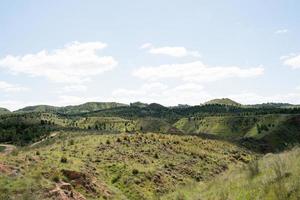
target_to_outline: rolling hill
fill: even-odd
[[[227,142],[206,140],[193,136],[179,136],[150,133],[146,134],[93,135],[83,132],[60,132],[53,138],[41,143],[36,146],[19,151],[13,155],[8,157],[0,155],[0,168],[2,174],[0,178],[0,199],[60,199],[76,200],[93,199],[139,200],[143,199],[148,200],[157,199],[191,182],[197,182],[209,180],[232,166],[241,165],[254,159],[256,155],[245,149],[236,146]]]
[[[289,149],[300,142],[300,109],[296,107],[266,106],[262,107],[256,106],[251,107],[225,104],[220,104],[216,103],[194,106],[186,106],[166,107],[156,103],[149,104],[137,103],[129,105],[114,103],[100,103],[92,102],[76,106],[57,107],[44,105],[27,107],[18,111],[0,115],[0,143],[18,145],[9,155],[0,154],[0,199],[44,199],[75,200],[98,199],[150,199],[197,199],[197,192],[201,191],[201,199],[236,199],[238,194],[242,194],[241,199],[247,199],[266,196],[273,200],[275,189],[280,186],[272,179],[266,179],[268,173],[277,173],[276,163],[281,163],[280,158],[271,156],[275,167],[271,167],[269,172],[264,160],[263,155],[269,152],[280,152]],[[285,199],[294,199],[285,194],[298,195],[294,187],[299,188],[297,184],[292,184],[296,179],[290,178],[288,171],[282,170],[285,175],[279,179],[285,180],[284,185],[293,185],[293,187],[282,186],[287,193],[278,189]],[[255,184],[250,183],[254,180],[259,182],[266,181],[270,186],[261,186],[266,192],[259,191]],[[298,170],[290,161],[286,160],[291,169],[290,173],[296,176]],[[224,176],[228,183],[221,186],[217,182]],[[252,196],[243,188],[251,188],[258,196]],[[250,173],[256,173],[253,179],[245,176]],[[241,181],[242,185],[235,185],[235,181]],[[234,185],[235,189],[232,193],[228,193]],[[256,165],[254,159],[260,158]]]
[[[300,142],[300,115],[272,114],[266,115],[235,116],[219,116],[197,117],[182,118],[173,125],[182,132],[188,134],[197,134],[205,133],[214,135],[224,139],[235,141],[239,141],[243,144],[254,149],[262,151],[273,151],[285,149],[290,144],[295,144]],[[255,143],[252,146],[251,143]]]
[[[220,99],[215,99],[205,102],[204,105],[215,104],[223,105],[236,106],[241,106],[241,104],[234,101],[228,98],[222,98]]]
[[[46,105],[29,106],[18,110],[14,112],[46,112],[66,114],[71,114],[69,115],[76,114],[87,113],[89,112],[107,109],[119,107],[128,106],[128,105],[120,103],[112,102],[90,102],[79,105],[72,106],[58,107]]]
[[[58,107],[46,105],[37,105],[35,106],[31,106],[25,107],[14,112],[17,112],[15,113],[31,112],[58,112],[60,108]]]
[[[300,184],[299,180],[300,172],[300,151],[299,146],[288,151],[277,154],[268,154],[257,160],[252,161],[248,165],[230,169],[223,174],[207,182],[201,183],[197,183],[195,182],[184,186],[178,190],[161,198],[163,200],[171,200],[175,199],[194,200],[204,199],[217,200],[232,199],[251,200],[255,199],[278,200],[298,200],[300,195]]]
[[[7,114],[11,112],[7,109],[5,108],[0,108],[0,115],[3,114]]]

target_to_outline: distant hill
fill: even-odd
[[[38,105],[34,106],[30,106],[20,109],[14,112],[57,112],[59,109],[59,107],[52,106],[46,105]]]
[[[85,113],[94,111],[108,109],[112,108],[128,106],[128,105],[120,103],[112,102],[89,102],[84,104],[73,106],[71,106],[61,107],[59,110],[60,113],[69,114]]]
[[[130,103],[130,106],[143,108],[148,106],[148,104],[140,102],[133,102],[135,103]]]
[[[162,109],[166,108],[162,105],[157,103],[152,103],[148,105],[148,108],[153,109]]]
[[[112,102],[90,102],[86,103],[79,105],[72,106],[58,107],[46,105],[29,106],[18,110],[14,112],[52,112],[64,114],[77,114],[95,111],[113,108],[119,107],[128,106],[128,105],[120,103]]]
[[[228,98],[223,98],[219,99],[215,99],[208,101],[203,104],[207,105],[214,104],[224,105],[237,106],[241,106],[241,104],[234,101]]]
[[[265,108],[295,108],[300,107],[299,105],[295,105],[287,103],[263,103],[261,104],[247,105],[244,107]]]
[[[188,134],[199,134],[204,133],[235,141],[240,140],[240,143],[254,150],[257,150],[263,152],[267,152],[281,150],[285,149],[290,144],[297,144],[300,140],[300,115],[276,114],[268,114],[264,115],[247,115],[241,116],[237,115],[225,116],[218,116],[196,117],[183,118],[177,121],[173,126],[182,132]]]
[[[7,109],[5,108],[0,108],[0,115],[2,114],[6,114],[11,112]]]

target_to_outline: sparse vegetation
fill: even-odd
[[[103,186],[112,199],[121,199],[122,196],[131,199],[155,199],[160,196],[175,190],[192,181],[201,181],[210,179],[225,171],[228,166],[245,163],[249,162],[257,156],[244,149],[236,146],[227,142],[201,139],[195,136],[181,136],[157,134],[132,134],[110,135],[91,135],[85,132],[74,134],[70,139],[71,132],[62,133],[53,144],[42,143],[37,148],[20,150],[17,156],[0,157],[0,164],[7,166],[18,166],[19,173],[23,176],[17,175],[13,178],[8,175],[0,176],[0,188],[6,188],[6,192],[13,196],[20,193],[23,190],[16,184],[26,184],[31,181],[33,193],[40,195],[55,188],[55,184],[60,184],[61,181],[73,184],[76,176],[83,177],[77,180],[82,184],[80,187],[76,186],[75,190],[90,199],[97,199],[95,193],[90,191],[85,184],[90,184],[95,181],[99,184]],[[5,187],[1,187],[8,182],[17,186],[11,188]],[[95,188],[95,192],[101,194],[104,199],[106,194],[101,192],[102,190]],[[69,143],[73,140],[77,142],[73,145],[64,145]],[[64,170],[70,170],[66,173]],[[38,151],[40,155],[36,155]]]
[[[20,111],[0,115],[0,142],[17,144],[18,148],[11,152],[0,155],[0,199],[55,199],[58,191],[75,196],[82,195],[87,199],[214,199],[298,199],[300,185],[294,177],[299,177],[299,148],[279,154],[264,154],[268,152],[275,152],[290,148],[300,142],[299,108],[283,105],[262,105],[250,106],[236,105],[230,101],[226,103],[210,103],[199,106],[189,106],[167,107],[157,104],[107,105],[107,108],[93,103],[77,107],[67,107],[62,113],[62,108],[45,106],[29,107]]]
[[[299,179],[300,173],[300,148],[297,147],[293,149],[279,154],[268,154],[256,161],[248,163],[248,165],[237,168],[233,168],[222,175],[204,184],[193,183],[184,187],[180,190],[170,195],[166,195],[163,199],[174,199],[183,195],[184,194],[186,200],[209,199],[215,200],[230,199],[244,200],[261,199],[284,200],[297,200],[300,196],[300,183]]]

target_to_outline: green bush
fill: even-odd
[[[67,163],[68,162],[66,157],[62,156],[64,157],[61,157],[60,162],[63,163]]]

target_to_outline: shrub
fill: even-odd
[[[60,179],[58,175],[55,175],[52,179],[53,181],[57,183],[57,181],[58,183]]]
[[[116,183],[121,177],[121,175],[118,175],[114,177],[113,178],[111,181],[112,184]]]
[[[72,138],[69,142],[69,145],[74,145],[74,143],[75,143],[73,139]]]
[[[136,169],[133,169],[132,172],[133,175],[135,175],[139,173],[140,172]]]
[[[61,156],[61,161],[60,159],[61,163],[67,163],[67,158],[63,156],[62,158]]]
[[[122,140],[118,137],[116,141],[116,142],[120,143],[121,141]]]

